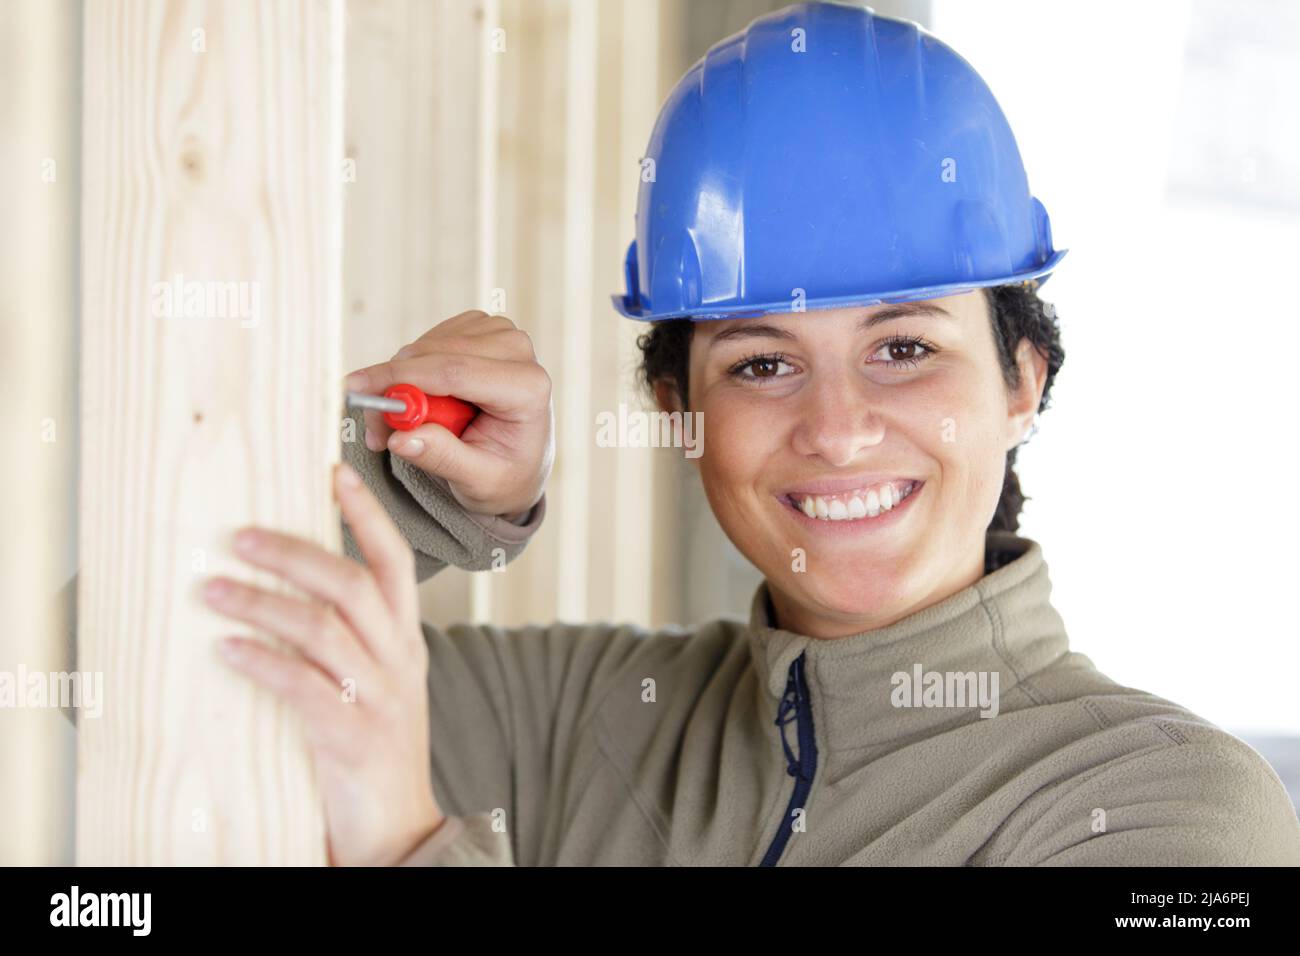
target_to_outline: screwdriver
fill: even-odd
[[[451,396],[431,396],[412,384],[400,383],[387,388],[382,397],[358,392],[348,392],[346,399],[349,407],[381,411],[386,425],[396,430],[412,430],[426,423],[440,424],[459,438],[479,411],[476,406]]]

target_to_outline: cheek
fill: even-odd
[[[701,482],[712,511],[722,529],[741,552],[757,562],[757,554],[771,542],[769,503],[761,499],[759,490],[785,439],[772,408],[741,394],[723,398],[711,397],[702,403],[704,450],[698,461]]]
[[[731,400],[713,400],[702,406],[703,452],[699,460],[701,478],[710,499],[715,505],[724,507],[752,487],[770,458],[776,439],[769,416],[764,416],[756,403]]]
[[[988,416],[983,399],[977,396],[973,401],[973,386],[969,377],[946,372],[918,381],[895,389],[885,422],[885,445],[894,444],[895,458],[900,452],[906,462],[908,449],[941,466],[944,472],[961,469],[969,461],[972,449],[984,446],[988,440]]]
[[[1005,465],[1006,450],[1003,446],[1005,427],[1006,405],[996,391],[975,376],[948,383],[926,402],[930,426],[919,432],[924,448],[939,463],[946,493],[978,513],[995,504],[1000,493]]]

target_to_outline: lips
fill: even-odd
[[[890,483],[921,482],[917,477],[896,473],[871,473],[836,479],[821,479],[786,488],[778,492],[778,496],[784,496],[799,500],[807,496],[840,496],[846,493],[855,492],[861,494],[872,488],[879,489],[882,484]]]
[[[876,486],[828,495],[788,494],[777,496],[778,500],[791,509],[799,522],[820,529],[870,528],[892,523],[892,519],[901,512],[908,510],[912,500],[924,486],[925,482],[911,479],[895,479]]]

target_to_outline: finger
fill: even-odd
[[[417,606],[414,557],[412,549],[384,508],[351,467],[341,463],[335,470],[335,488],[343,516],[389,608],[400,624],[411,623],[412,613]]]
[[[490,315],[480,310],[476,310],[459,315],[428,330],[410,344],[426,343],[444,338],[466,338],[506,331],[518,331],[516,324],[505,316],[498,314]]]
[[[349,724],[360,717],[360,708],[344,691],[334,686],[323,673],[302,659],[273,649],[254,639],[230,637],[221,640],[218,645],[221,654],[230,666],[288,702],[300,715],[311,746],[339,750],[350,735],[352,729]]]
[[[444,321],[398,351],[393,360],[408,359],[439,352],[473,355],[536,364],[537,358],[531,338],[504,315],[489,315],[479,310],[471,310]],[[374,452],[382,451],[393,431],[378,411],[363,411],[365,424],[364,437],[367,448]],[[351,372],[347,379],[347,390],[381,393],[394,382],[392,375],[371,377],[370,372],[376,365]]]
[[[536,354],[531,339],[527,333],[513,327],[485,332],[467,332],[457,335],[444,335],[436,337],[422,337],[399,350],[393,358],[399,360],[440,352],[477,355],[510,361],[527,362],[536,361]]]
[[[388,437],[392,430],[383,419],[381,412],[370,410],[362,410],[363,432],[363,439],[368,449],[373,452],[380,452],[385,448]],[[345,378],[344,386],[345,391],[367,393],[372,391],[371,381],[365,369],[351,371]]]
[[[365,410],[363,414],[365,423],[364,438],[367,448],[373,452],[379,452],[383,450],[392,431],[384,419],[381,412],[373,410]]]
[[[417,341],[448,334],[460,335],[514,328],[515,324],[506,316],[498,313],[490,314],[482,310],[475,309],[463,312],[437,324],[421,335]]]
[[[521,332],[514,322],[504,315],[486,313],[481,310],[468,310],[437,324],[398,351],[394,357],[407,357],[402,354],[413,346],[420,345],[419,350],[413,354],[423,354],[429,342],[442,338],[473,337],[501,332]],[[355,388],[349,380],[349,387],[353,390],[364,390],[366,385],[358,380]],[[348,378],[361,373],[365,369],[360,369],[348,374]]]
[[[361,638],[371,655],[382,662],[392,660],[392,614],[371,572],[359,563],[332,553],[314,543],[290,535],[259,528],[244,528],[235,537],[235,550],[242,559],[255,566],[274,572],[325,603],[334,605],[357,636]]]
[[[465,354],[433,353],[410,359],[394,360],[364,369],[372,391],[381,393],[393,384],[407,382],[432,395],[451,395],[479,406],[496,417],[508,421],[525,421],[535,417],[550,401],[550,380],[541,365]]]
[[[444,321],[398,351],[393,359],[406,359],[438,351],[479,355],[506,360],[536,362],[536,354],[530,337],[504,315],[489,315],[479,310],[471,310]],[[365,424],[364,438],[367,448],[373,452],[383,451],[393,430],[378,411],[365,410],[363,414]],[[364,368],[351,372],[346,379],[346,390],[359,392],[382,391],[389,386],[377,389]]]
[[[228,579],[217,577],[208,582],[203,591],[205,601],[218,612],[285,640],[339,684],[346,678],[362,679],[375,677],[373,661],[359,639],[328,606],[309,602]]]
[[[506,460],[463,441],[442,425],[431,423],[412,430],[394,433],[389,439],[389,450],[427,472],[444,478],[451,482],[472,487],[489,487],[510,469],[510,463]]]

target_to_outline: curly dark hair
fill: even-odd
[[[1016,347],[1024,337],[1047,361],[1046,380],[1038,411],[1045,411],[1049,406],[1051,388],[1065,357],[1055,308],[1039,297],[1037,279],[1027,282],[984,288],[1003,377],[1009,391],[1020,386],[1020,372],[1015,360]],[[693,320],[682,318],[658,321],[636,341],[643,354],[638,376],[653,400],[655,384],[664,379],[675,389],[683,409],[689,410],[689,359],[693,328]],[[987,530],[1017,532],[1025,498],[1014,468],[1019,445],[1007,452],[1002,492],[995,514]]]

